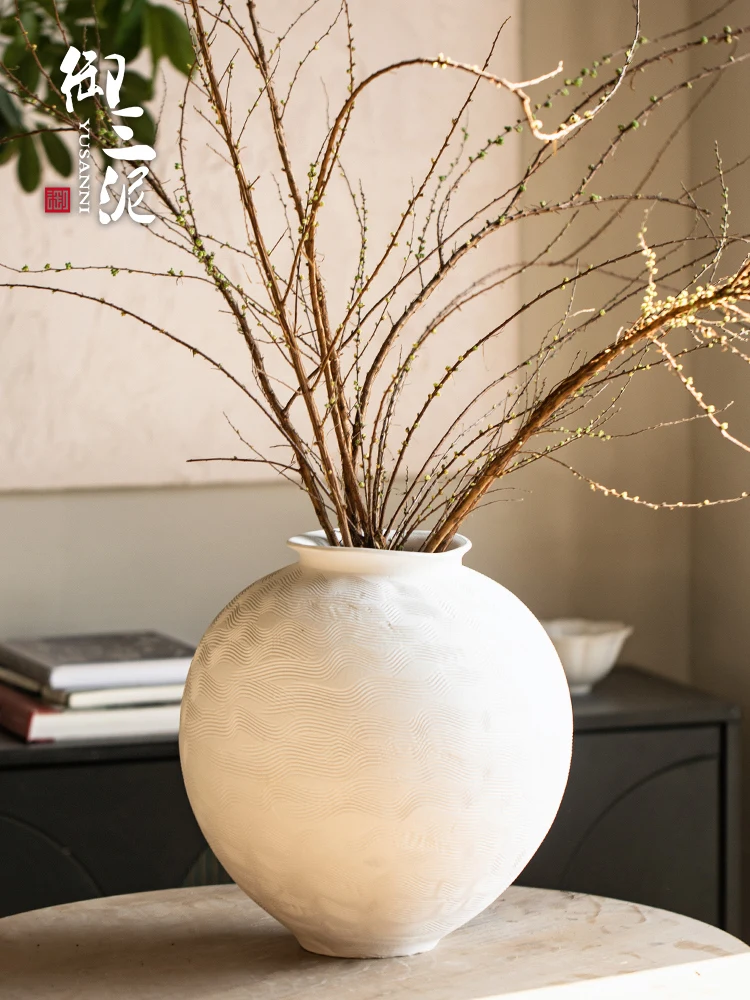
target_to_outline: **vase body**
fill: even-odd
[[[565,788],[571,755],[572,720],[567,681],[552,643],[530,611],[504,587],[461,564],[469,542],[457,535],[448,551],[439,554],[329,547],[318,531],[289,541],[300,560],[249,586],[218,615],[199,644],[184,690],[179,751],[189,800],[206,839],[229,874],[250,897],[286,926],[309,951],[345,957],[385,957],[425,952],[496,899],[525,867],[551,826]]]

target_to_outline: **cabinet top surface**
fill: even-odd
[[[633,667],[617,667],[592,689],[591,694],[572,697],[575,731],[703,724],[723,722],[739,719],[740,711],[738,706],[684,684],[678,683]]]
[[[739,707],[688,686],[671,681],[632,667],[618,667],[598,684],[590,694],[572,698],[575,732],[707,724],[725,722],[739,718]],[[91,741],[27,744],[0,729],[0,768],[21,766],[124,760],[176,758],[178,754],[177,740],[173,737],[156,740],[152,737],[126,741]]]
[[[477,997],[522,995],[531,990],[551,988],[577,987],[630,973],[673,970],[681,966],[750,954],[748,946],[722,931],[686,917],[632,903],[581,894],[513,887],[479,916],[447,937],[431,952],[405,958],[368,960],[326,958],[303,951],[289,932],[244,895],[237,886],[210,886],[90,900],[0,919],[0,966],[3,970],[3,996],[17,1000],[100,1000],[104,990],[109,1000],[207,1000],[218,996],[240,1000],[277,1000],[299,996],[309,1000],[378,1000],[382,998],[423,997],[432,1000],[472,1000]]]

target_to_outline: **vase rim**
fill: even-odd
[[[413,567],[417,564],[424,565],[429,562],[430,567],[435,568],[437,564],[460,563],[464,556],[473,547],[471,542],[466,536],[455,534],[445,552],[429,553],[417,551],[416,547],[424,541],[430,533],[428,530],[416,530],[409,535],[406,548],[398,550],[348,546],[333,546],[329,543],[323,530],[319,529],[293,536],[287,540],[287,545],[305,561],[315,554],[325,555],[326,560],[330,566],[332,559],[339,563],[349,562],[353,558],[371,563],[376,562],[382,564],[386,562],[392,567],[396,564],[407,564]]]

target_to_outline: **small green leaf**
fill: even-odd
[[[73,165],[70,153],[66,145],[55,132],[49,131],[45,131],[41,133],[41,142],[48,159],[53,168],[62,176],[67,177],[72,173]]]
[[[20,151],[17,163],[17,174],[19,182],[24,191],[31,192],[38,187],[41,176],[41,166],[33,136],[24,136],[19,142]]]

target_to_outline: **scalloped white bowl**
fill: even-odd
[[[611,671],[627,638],[632,634],[633,628],[620,622],[594,621],[583,619],[557,619],[541,622],[553,643],[564,669],[572,695],[588,694],[593,686]]]

